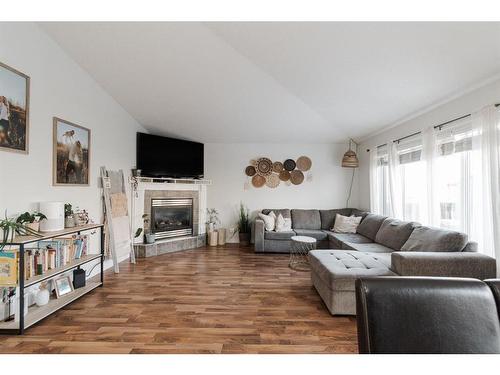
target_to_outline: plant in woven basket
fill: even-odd
[[[238,223],[239,234],[240,244],[243,245],[249,245],[250,229],[249,209],[241,202],[240,203]]]

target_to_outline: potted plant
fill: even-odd
[[[74,213],[72,207],[72,205],[68,203],[66,203],[64,207],[65,217],[65,228],[70,228],[75,227],[76,223],[75,225]]]
[[[221,223],[221,222],[218,216],[219,215],[218,211],[214,208],[210,208],[212,209],[207,209],[207,218],[208,218],[205,224],[207,225],[207,232],[212,232],[216,230],[216,226]]]
[[[239,216],[238,222],[239,236],[239,240],[241,245],[245,246],[249,245],[250,231],[249,210],[244,205],[241,201],[240,203]]]
[[[147,244],[151,244],[155,242],[155,234],[151,232],[149,228],[146,232],[142,227],[138,228],[135,233],[135,238],[139,237],[144,231],[144,242]],[[142,217],[144,224],[144,228],[149,222],[149,215],[147,214],[143,214]]]
[[[28,212],[25,212],[17,217],[16,222],[17,223],[22,224],[36,232],[40,231],[39,230],[41,220],[47,219],[45,215],[36,211],[32,213]]]
[[[5,218],[0,221],[0,251],[3,251],[7,243],[13,242],[15,234],[26,235],[32,235],[40,237],[41,235],[23,224],[17,222],[13,219],[7,217],[7,214],[5,214]]]

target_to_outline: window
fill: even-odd
[[[416,221],[420,222],[425,221],[426,199],[426,178],[425,164],[422,160],[422,138],[420,133],[405,138],[396,142],[397,146],[398,161],[397,172],[399,175],[399,180],[401,195],[401,207],[402,219],[410,221]]]
[[[439,226],[448,229],[461,231],[467,233],[471,233],[471,222],[472,212],[474,171],[472,167],[471,159],[473,155],[472,144],[472,124],[469,118],[456,122],[452,125],[437,131],[437,141],[436,176],[434,183],[436,187],[437,200],[440,207]]]

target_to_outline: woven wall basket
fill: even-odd
[[[292,170],[294,171],[290,172],[290,179],[293,185],[300,185],[304,180],[304,174],[299,170]]]

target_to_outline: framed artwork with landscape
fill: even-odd
[[[0,150],[23,153],[28,154],[29,136],[29,96],[30,78],[26,75],[0,62]]]
[[[86,128],[56,117],[54,117],[53,122],[53,185],[62,185],[85,186],[89,186],[89,178],[91,131]]]

